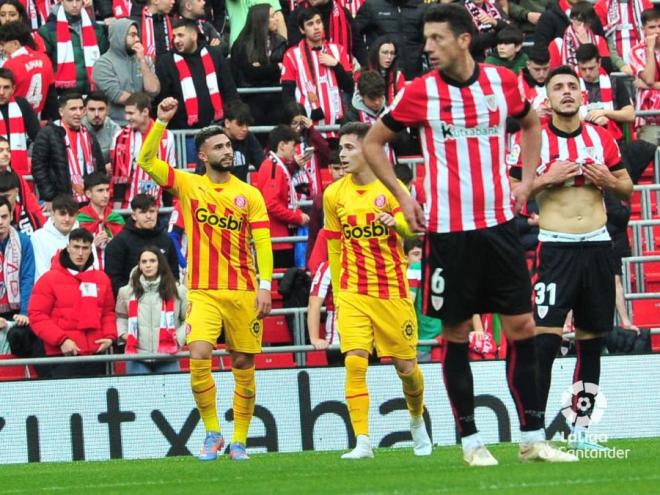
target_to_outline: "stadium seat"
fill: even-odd
[[[292,335],[288,327],[285,315],[275,315],[273,316],[269,316],[264,319],[263,342],[265,345],[274,344],[292,344]]]
[[[327,366],[328,364],[326,351],[315,351],[313,352],[308,352],[306,355],[306,364],[308,367],[319,366]]]
[[[639,327],[660,329],[660,299],[648,299],[646,300],[633,300],[632,303],[633,323]],[[651,335],[651,340],[652,352],[660,352],[660,335]]]
[[[296,366],[293,353],[271,353],[269,354],[258,354],[255,359],[255,364],[257,369],[280,368],[292,368]]]
[[[26,371],[26,366],[0,366],[0,380],[23,380],[28,378]],[[18,359],[18,357],[13,355],[0,355],[0,359],[5,360],[14,359]],[[32,373],[32,369],[29,376],[35,377],[37,373]]]

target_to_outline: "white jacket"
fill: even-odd
[[[68,243],[68,234],[62,234],[54,225],[52,218],[48,218],[47,222],[42,228],[35,231],[30,238],[33,247],[35,262],[35,282],[46,272],[50,270],[52,258],[58,250],[64,249]],[[78,228],[78,222],[76,221],[73,228]]]

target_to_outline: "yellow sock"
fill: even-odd
[[[416,417],[422,416],[424,405],[424,378],[418,365],[416,364],[412,371],[405,373],[397,372],[402,382],[404,395],[410,415]]]
[[[191,386],[197,407],[204,424],[207,432],[220,432],[220,428],[217,416],[216,403],[216,386],[211,373],[211,360],[199,359],[190,359],[190,368]]]
[[[368,359],[357,355],[348,355],[345,359],[346,376],[345,395],[351,421],[355,435],[369,435],[369,422],[368,418],[369,410],[369,399],[366,376],[368,365]]]
[[[234,430],[232,442],[239,442],[246,445],[248,431],[255,407],[256,397],[255,368],[254,367],[247,369],[242,369],[232,368],[232,372],[234,377],[235,386],[233,402],[234,424]]]

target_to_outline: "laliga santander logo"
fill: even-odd
[[[599,385],[582,381],[578,381],[569,387],[562,395],[562,407],[561,411],[569,424],[582,427],[588,427],[589,425],[599,423],[603,416],[607,407],[607,400],[604,394],[599,391]]]

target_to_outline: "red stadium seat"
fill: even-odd
[[[26,370],[26,366],[0,366],[0,380],[23,380],[27,378]],[[0,359],[5,360],[14,359],[18,359],[18,357],[13,355],[0,355]],[[31,368],[30,373],[30,377],[36,377],[36,373]]]
[[[292,344],[292,335],[288,327],[285,315],[276,315],[274,316],[269,316],[264,319],[264,326],[263,343],[267,345],[270,344]]]
[[[327,366],[328,364],[326,351],[315,351],[313,352],[308,352],[306,355],[306,364],[308,367],[317,366]]]
[[[660,329],[660,299],[650,299],[646,300],[632,300],[633,323],[639,327],[652,328],[650,329],[656,328]],[[651,340],[652,352],[660,352],[660,335],[651,335]]]
[[[269,354],[258,354],[255,359],[255,365],[257,369],[272,368],[292,368],[296,366],[293,353],[271,353]]]

